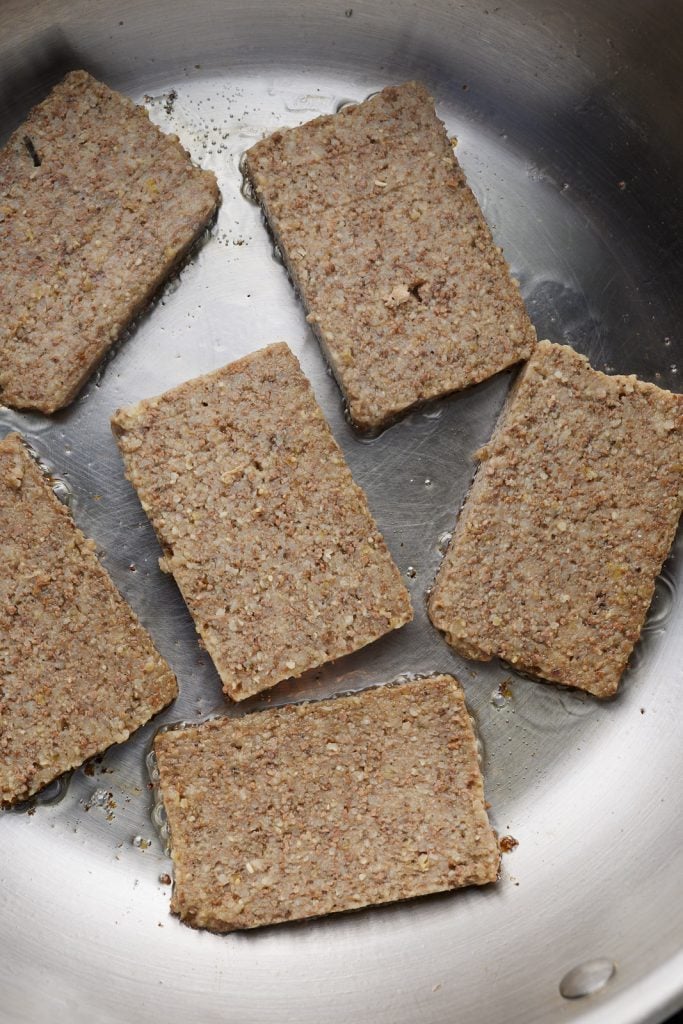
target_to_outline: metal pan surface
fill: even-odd
[[[487,1022],[657,1022],[683,1003],[680,695],[683,682],[683,561],[680,536],[657,589],[649,620],[617,699],[604,704],[576,693],[521,679],[499,664],[471,664],[454,655],[427,622],[424,599],[473,471],[472,452],[488,438],[510,384],[509,373],[409,416],[371,441],[356,436],[255,206],[241,189],[240,155],[253,141],[278,126],[294,125],[393,82],[419,77],[432,89],[473,187],[521,286],[540,336],[572,344],[601,368],[633,373],[679,391],[683,372],[680,201],[683,8],[675,3],[502,1],[388,0],[253,0],[16,2],[0,1],[0,129],[3,139],[66,71],[80,66],[147,105],[155,121],[177,133],[199,163],[216,171],[224,197],[217,223],[193,257],[69,409],[51,418],[0,409],[0,433],[19,428],[43,455],[82,529],[96,539],[106,567],[180,677],[181,696],[173,707],[130,740],[44,794],[33,809],[0,816],[0,1019],[7,1022],[180,1021],[304,1024],[481,1024]],[[505,857],[499,885],[310,923],[220,937],[186,929],[168,914],[170,862],[152,823],[145,755],[159,725],[220,710],[234,716],[252,708],[356,689],[406,672],[451,671],[462,680],[480,732],[493,824],[520,844]],[[178,592],[156,566],[160,549],[124,473],[108,424],[112,410],[214,368],[277,338],[296,351],[412,591],[417,615],[410,626],[366,650],[238,707],[227,703]]]

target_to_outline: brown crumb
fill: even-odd
[[[500,696],[506,699],[511,699],[513,695],[513,692],[510,685],[511,680],[508,677],[500,682],[498,688],[498,692]]]
[[[520,844],[512,835],[506,835],[499,838],[499,847],[502,853],[508,853],[515,849]]]

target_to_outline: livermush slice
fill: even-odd
[[[645,619],[654,591],[655,581],[670,548],[683,505],[683,397],[631,376],[610,376],[591,368],[586,358],[569,347],[542,341],[523,371],[491,441],[478,454],[481,462],[429,600],[429,618],[459,653],[483,661],[499,655],[519,670],[604,697],[614,694]]]
[[[175,878],[171,908],[188,925],[223,932],[333,913],[497,880],[500,857],[497,840],[488,820],[474,734],[460,684],[452,677],[441,675],[306,704],[292,705],[158,733],[154,743],[161,793],[169,824]]]
[[[29,797],[67,770],[125,739],[177,696],[176,678],[96,557],[94,543],[83,535],[16,433],[0,441],[0,534],[3,543],[0,564],[0,803],[5,806]]]
[[[537,338],[516,284],[467,182],[428,92],[420,83],[411,82],[385,89],[365,102],[263,139],[246,152],[245,167],[315,332],[347,400],[351,417],[360,429],[379,429],[413,405],[473,385],[530,356]]]
[[[146,111],[81,70],[68,74],[14,133],[0,154],[0,404],[52,413],[70,403],[110,347],[141,310],[212,218],[220,198],[214,174],[195,167],[176,137],[164,134],[151,122]]]
[[[356,484],[293,353],[282,343],[266,347],[222,368],[115,414],[111,423],[124,459],[126,475],[136,489],[165,553],[160,565],[174,576],[204,644],[220,674],[225,692],[237,701],[363,647],[413,618],[409,598],[400,574],[373,519],[364,494]]]

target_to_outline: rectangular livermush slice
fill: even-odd
[[[415,404],[472,385],[529,356],[536,339],[517,287],[462,172],[426,88],[412,82],[386,89],[365,102],[262,140],[247,152],[245,166],[314,329],[346,397],[352,419],[362,429],[378,428]]]
[[[0,440],[0,534],[3,538],[0,565],[0,803],[5,805],[30,797],[60,774],[125,738],[173,700],[178,692],[174,676],[96,558],[94,543],[83,536],[16,434]]]
[[[294,355],[281,343],[256,352],[217,371],[188,382],[160,396],[116,413],[112,423],[124,460],[127,477],[135,487],[165,552],[161,567],[174,576],[227,693],[237,701],[357,649],[412,619],[407,590],[371,515],[365,497],[353,478]]]
[[[569,347],[541,342],[524,370],[491,442],[478,453],[481,463],[432,592],[428,608],[431,620],[458,652],[482,661],[498,655],[522,671],[606,697],[615,693],[651,602],[655,581],[672,542],[683,504],[683,398],[631,376],[608,376],[591,368],[587,360]]]
[[[50,413],[70,403],[98,362],[141,309],[211,219],[219,200],[215,175],[195,167],[176,137],[163,134],[150,120],[145,110],[81,71],[71,72],[16,130],[0,154],[0,401],[5,404]]]
[[[459,682],[449,676],[438,676],[314,703],[281,707],[235,719],[219,719],[197,726],[158,733],[154,744],[162,796],[169,824],[175,875],[172,909],[188,924],[217,931],[229,931],[338,912],[496,880],[499,866],[498,844],[488,820],[473,731]]]

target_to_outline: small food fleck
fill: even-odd
[[[510,685],[511,681],[509,678],[505,678],[505,679],[501,681],[498,687],[498,692],[500,696],[506,699],[511,699],[513,695],[513,692]]]

